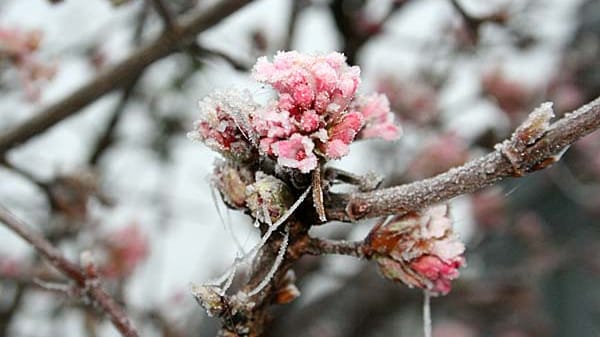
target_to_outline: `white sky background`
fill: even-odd
[[[103,230],[123,226],[134,220],[139,222],[151,238],[151,256],[133,277],[128,294],[135,308],[167,302],[175,295],[183,293],[185,305],[195,305],[187,292],[189,282],[201,282],[215,276],[233,261],[235,245],[220,223],[210,195],[208,180],[215,155],[202,145],[186,140],[184,133],[172,141],[173,161],[165,166],[150,148],[145,135],[152,133],[152,124],[143,105],[131,104],[119,128],[120,141],[103,159],[105,191],[117,198],[117,206],[111,209],[94,206],[94,217],[101,221]],[[0,128],[5,128],[29,117],[42,107],[63,97],[90,78],[94,73],[77,48],[98,38],[112,63],[129,54],[133,18],[141,5],[141,0],[114,9],[107,0],[68,0],[54,6],[43,0],[3,0],[0,6],[0,26],[43,30],[41,57],[54,59],[59,67],[58,76],[44,89],[41,101],[36,104],[27,103],[18,91],[0,98]],[[484,37],[499,45],[460,60],[452,72],[451,87],[442,94],[442,105],[451,107],[453,103],[476,95],[480,71],[499,61],[526,83],[538,83],[547,79],[558,62],[559,48],[569,32],[578,0],[546,0],[527,20],[547,42],[541,47],[525,53],[502,46],[503,34],[492,27],[485,30]],[[364,78],[363,88],[373,87],[373,81],[378,75],[393,73],[405,77],[424,62],[415,44],[435,38],[444,22],[448,22],[454,13],[446,0],[420,0],[388,21],[383,34],[370,42],[359,56]],[[113,94],[103,98],[68,120],[51,129],[10,154],[10,161],[42,178],[49,178],[61,172],[69,172],[79,167],[119,98]],[[248,42],[249,30],[262,28],[274,52],[284,37],[290,2],[281,0],[263,0],[249,6],[199,37],[204,44],[243,59],[251,48]],[[168,92],[167,81],[178,63],[178,57],[171,57],[152,66],[145,74],[141,88],[147,92],[164,98],[163,105],[174,105],[192,121],[197,111],[197,100],[216,87],[252,85],[247,75],[234,72],[225,62],[211,61],[207,70],[197,73],[182,92]],[[20,177],[0,168],[0,202],[33,224],[44,224],[49,218],[43,195]],[[338,49],[341,45],[326,7],[314,6],[302,13],[293,42],[296,49],[305,52],[326,52]],[[82,332],[76,315],[66,318],[63,324],[47,324],[38,319],[47,317],[47,305],[51,297],[28,298],[27,312],[14,328],[25,336],[45,336],[64,332],[70,336],[79,336]],[[444,110],[446,128],[472,138],[487,124],[502,125],[500,114],[493,105],[481,100],[464,111]],[[382,144],[358,144],[350,155],[337,165],[357,172],[390,170],[366,159]],[[20,240],[0,226],[0,253],[18,256],[31,253]],[[250,247],[258,235],[247,219],[231,212],[231,221],[238,238]],[[462,1],[474,13],[484,13],[508,1],[474,1]],[[469,232],[468,199],[462,198],[459,224],[464,232]],[[408,132],[406,138],[399,141],[398,148],[419,142],[421,138]],[[375,17],[388,2],[376,0],[372,7]],[[167,224],[161,221],[164,211],[172,216]],[[314,295],[325,288],[318,286],[307,291]],[[117,334],[111,327],[103,330],[106,336]],[[156,33],[161,25],[156,21],[149,34]],[[360,226],[354,236],[358,238],[366,229]],[[513,7],[517,8],[519,1],[512,1]]]

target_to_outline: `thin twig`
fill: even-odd
[[[53,194],[51,190],[50,184],[40,180],[34,176],[30,173],[14,165],[7,160],[3,156],[0,160],[0,165],[1,165],[15,173],[23,177],[35,185],[43,191],[46,196],[51,207],[54,209],[57,207],[55,199]]]
[[[137,337],[139,336],[135,328],[124,311],[108,293],[104,291],[97,279],[91,277],[78,265],[66,259],[58,249],[54,247],[51,243],[38,233],[30,229],[27,225],[17,218],[5,208],[0,205],[0,221],[19,236],[29,243],[44,257],[56,268],[68,277],[73,280],[82,293],[90,297],[93,301],[110,319],[119,332],[124,336],[129,337]]]
[[[433,204],[448,200],[462,194],[471,193],[497,182],[504,178],[518,176],[520,171],[527,173],[547,167],[557,160],[556,156],[560,155],[570,144],[600,128],[600,97],[573,112],[565,114],[563,118],[549,126],[544,134],[532,144],[528,145],[519,155],[520,167],[515,168],[514,163],[505,156],[506,148],[499,149],[489,154],[431,178],[407,184],[369,192],[345,194],[330,194],[326,196],[327,219],[331,220],[352,221],[365,218],[370,218],[407,212],[420,209]]]
[[[150,0],[150,1],[152,5],[163,21],[166,30],[172,30],[177,29],[176,26],[176,21],[173,17],[169,9],[166,5],[162,0]]]
[[[120,98],[111,115],[106,127],[102,133],[98,138],[91,152],[88,162],[90,166],[96,165],[101,157],[113,142],[114,134],[117,126],[120,120],[124,110],[133,92],[139,77],[138,77],[124,88]]]
[[[76,113],[91,103],[108,93],[125,85],[141,73],[141,71],[155,62],[170,55],[179,50],[180,46],[187,43],[199,33],[215,25],[226,17],[252,1],[250,0],[223,0],[209,8],[200,9],[181,18],[177,23],[179,30],[167,31],[148,45],[137,50],[124,60],[103,72],[68,96],[54,104],[38,112],[21,124],[0,134],[0,156],[12,148],[27,141],[31,138],[42,133],[64,119]]]

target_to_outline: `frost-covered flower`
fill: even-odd
[[[447,205],[438,205],[427,209],[421,212],[413,212],[393,219],[387,225],[377,228],[370,236],[368,242],[368,251],[378,263],[381,271],[384,276],[393,280],[402,282],[411,287],[417,287],[426,289],[435,295],[446,295],[451,289],[451,281],[459,276],[459,268],[465,265],[463,254],[465,249],[464,245],[453,231]]]
[[[190,139],[201,141],[209,147],[229,158],[239,161],[244,161],[252,157],[254,150],[254,133],[249,124],[248,117],[257,107],[250,95],[248,91],[241,91],[232,89],[223,92],[217,91],[206,97],[198,103],[202,114],[200,119],[195,122],[194,130],[187,134]]]
[[[292,126],[286,129],[292,131],[283,137],[279,136],[261,134],[261,148],[265,153],[276,156],[281,166],[297,168],[306,173],[315,168],[318,162],[315,154],[306,152],[308,148],[317,150],[328,159],[337,159],[347,154],[349,145],[355,138],[363,124],[363,118],[355,112],[350,113],[348,108],[355,96],[360,80],[360,71],[358,67],[352,67],[346,64],[345,57],[339,53],[333,53],[322,55],[305,55],[291,50],[291,52],[278,52],[271,63],[265,56],[259,59],[253,70],[253,75],[257,80],[271,85],[278,94],[277,101],[273,104],[274,110],[257,111],[252,120],[255,128],[260,129],[265,120],[272,119],[272,114],[287,116]],[[279,149],[274,151],[276,145]]]
[[[359,134],[359,138],[381,138],[387,140],[396,140],[401,136],[402,132],[401,128],[396,124],[394,122],[393,114],[390,109],[390,104],[388,98],[382,94],[373,94],[362,96],[356,100],[352,107],[359,111],[363,116],[365,120],[365,126]]]
[[[313,153],[314,145],[313,141],[308,137],[295,133],[287,140],[278,141],[272,144],[273,153],[278,157],[278,164],[282,166],[299,169],[303,173],[308,173],[316,167],[318,160],[315,154]]]
[[[232,158],[245,158],[257,148],[261,154],[277,160],[279,166],[298,170],[303,173],[309,173],[317,167],[320,158],[339,159],[348,153],[350,144],[360,135],[364,138],[379,137],[389,140],[398,138],[401,130],[393,124],[387,99],[380,95],[361,97],[357,95],[360,71],[358,67],[348,65],[344,56],[339,53],[308,55],[292,52],[280,52],[270,61],[265,57],[259,58],[253,69],[253,75],[256,80],[270,85],[276,91],[277,97],[262,107],[247,98],[242,99],[248,103],[248,108],[240,107],[238,103],[243,100],[236,97],[226,97],[231,93],[216,93],[203,101],[202,109],[204,116],[196,125],[190,137],[202,140],[210,147]]]

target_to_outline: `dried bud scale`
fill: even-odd
[[[260,171],[256,173],[256,182],[246,187],[246,205],[250,210],[254,218],[264,223],[275,223],[290,207],[294,202],[294,198],[288,187],[284,182],[273,176],[265,174]],[[265,209],[267,210],[270,217],[269,219],[266,218]]]
[[[246,190],[248,186],[254,182],[254,173],[247,167],[231,161],[217,161],[213,174],[213,182],[220,193],[225,203],[230,207],[236,209],[242,209],[246,208]]]
[[[209,316],[214,317],[218,317],[222,315],[226,311],[227,307],[224,296],[220,296],[218,287],[214,286],[206,285],[208,286],[200,285],[193,285],[191,290],[192,294],[198,302],[206,311]]]

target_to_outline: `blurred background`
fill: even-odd
[[[559,116],[600,95],[600,1],[560,0],[409,0],[399,1],[377,0],[259,0],[246,5],[171,55],[151,64],[141,75],[0,158],[0,203],[41,231],[74,261],[82,251],[93,251],[108,288],[124,304],[144,336],[214,336],[217,326],[189,295],[189,284],[205,282],[225,271],[240,250],[252,247],[260,235],[247,217],[230,210],[211,192],[210,179],[215,153],[185,138],[198,114],[197,101],[216,88],[249,88],[256,98],[270,94],[269,88],[255,84],[248,75],[257,57],[291,49],[306,52],[343,51],[351,64],[360,65],[363,79],[360,90],[386,92],[405,134],[395,143],[372,141],[353,145],[349,156],[331,165],[357,173],[376,172],[385,176],[385,185],[401,184],[434,175],[493,150],[539,103],[550,100]],[[572,146],[562,160],[550,169],[452,200],[452,213],[456,227],[467,244],[467,264],[450,295],[432,300],[434,337],[600,336],[600,133],[596,132]],[[0,4],[0,134],[34,116],[157,37],[164,25],[149,1],[136,0],[3,0]],[[381,279],[373,265],[347,257],[305,258],[294,268],[302,296],[289,305],[274,308],[274,320],[268,336],[421,336],[421,292]],[[118,336],[117,331],[97,312],[77,302],[40,288],[32,280],[63,280],[16,236],[0,225],[0,336]],[[362,239],[373,223],[321,225],[313,234],[331,238]],[[163,0],[172,16],[198,11],[218,1]]]

